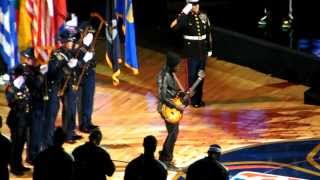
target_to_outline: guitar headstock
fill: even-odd
[[[198,75],[199,78],[202,79],[205,77],[205,71],[203,70],[199,70]]]

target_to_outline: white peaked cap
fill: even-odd
[[[200,1],[198,0],[186,0],[186,3],[198,3]]]
[[[77,27],[78,25],[78,18],[73,12],[71,15],[71,19],[68,21],[66,21],[65,25],[68,27]]]

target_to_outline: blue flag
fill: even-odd
[[[131,69],[132,69],[134,74],[138,74],[139,72],[139,65],[137,55],[136,44],[135,33],[135,29],[133,11],[133,7],[132,0],[126,0],[125,5],[125,14],[124,18],[125,32],[125,65]]]
[[[0,3],[0,54],[2,57],[4,61],[7,66],[8,70],[10,70],[16,66],[19,62],[19,53],[17,41],[16,22],[15,1],[11,0],[1,0]]]
[[[108,65],[112,67],[113,73],[112,77],[113,81],[113,85],[118,85],[119,83],[120,69],[121,58],[120,41],[118,29],[118,20],[115,13],[116,13],[116,3],[117,1],[108,0],[106,4],[106,15],[105,15],[108,26],[107,25],[105,30],[106,38],[106,45],[107,47],[106,58]]]

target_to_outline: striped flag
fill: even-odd
[[[28,0],[26,5],[28,13],[31,19],[32,42],[32,46],[34,47],[35,51],[35,56],[42,61],[39,63],[45,63],[49,60],[49,56],[51,52],[55,46],[55,41],[56,29],[54,17],[54,7],[53,0]]]
[[[16,19],[15,2],[12,0],[1,0],[0,3],[0,53],[9,70],[15,67],[19,62],[19,54],[17,40],[16,23]]]

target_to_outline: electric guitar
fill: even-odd
[[[175,106],[182,106],[184,105],[183,102],[194,95],[194,91],[197,86],[198,86],[205,76],[205,74],[203,70],[200,70],[198,73],[198,77],[196,81],[194,83],[189,89],[188,91],[184,91],[181,85],[181,84],[174,74],[174,76],[177,83],[181,90],[183,90],[184,93],[182,94],[186,94],[184,96],[178,95],[174,98],[173,97],[172,101]],[[163,104],[161,108],[161,113],[165,120],[170,123],[175,124],[179,122],[182,119],[183,115],[183,111],[179,110],[174,107],[170,107],[165,104]]]

